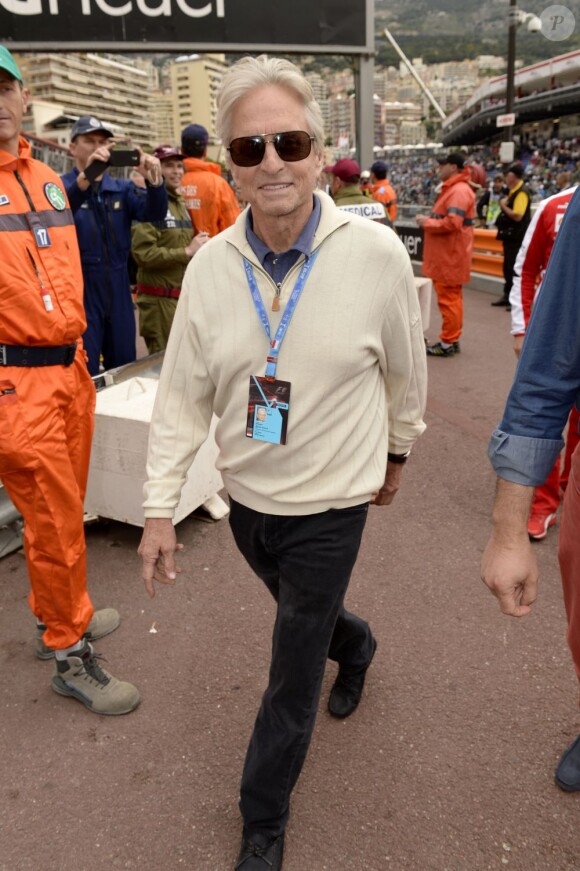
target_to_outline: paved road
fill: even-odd
[[[479,581],[479,560],[487,538],[494,479],[485,456],[488,434],[500,415],[514,366],[506,312],[489,307],[490,296],[473,290],[466,292],[466,327],[460,357],[430,360],[428,427],[405,471],[404,488],[391,508],[373,509],[347,600],[351,607],[369,619],[380,643],[360,709],[349,721],[334,721],[324,710],[334,671],[330,665],[310,755],[294,796],[284,871],[580,871],[580,797],[563,795],[553,784],[553,769],[560,752],[580,729],[576,684],[565,641],[565,626],[556,560],[556,532],[536,546],[542,570],[541,597],[533,616],[518,623],[504,618]],[[186,546],[180,583],[149,601],[142,590],[136,553],[140,531],[120,524],[102,524],[87,529],[91,592],[97,605],[116,605],[124,615],[120,630],[97,645],[114,673],[137,682],[144,698],[139,710],[124,718],[99,718],[50,690],[51,664],[37,662],[32,653],[33,624],[26,605],[27,577],[23,557],[17,553],[0,562],[0,743],[0,870],[5,871],[179,871],[231,871],[241,835],[236,796],[244,752],[266,676],[273,609],[266,593],[237,555],[226,522],[211,524],[189,519],[180,525],[179,536]]]

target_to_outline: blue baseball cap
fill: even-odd
[[[108,137],[113,137],[114,133],[103,124],[100,120],[93,116],[80,116],[74,124],[71,131],[71,141],[74,141],[75,138],[80,135],[85,135],[96,132],[102,133]]]
[[[182,148],[184,148],[185,144],[203,146],[205,147],[208,144],[209,136],[207,129],[203,126],[198,124],[191,124],[183,129],[181,136]]]

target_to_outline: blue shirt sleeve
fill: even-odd
[[[488,455],[499,476],[515,482],[535,486],[543,483],[563,445],[562,435],[570,410],[580,397],[580,187],[567,208],[531,317],[519,362],[501,422],[491,438]]]
[[[76,213],[88,196],[88,190],[82,191],[78,186],[77,181],[78,171],[75,167],[74,169],[61,176],[69,201],[73,213]]]
[[[563,446],[563,442],[561,438],[557,440],[539,439],[509,434],[498,428],[492,434],[488,448],[488,455],[496,473],[500,477],[509,481],[527,486],[540,486],[544,483],[554,464]]]
[[[167,192],[164,183],[157,188],[147,184],[145,195],[140,191],[130,182],[126,182],[125,195],[125,201],[128,214],[131,221],[138,221],[149,222],[162,221],[166,216],[168,208]]]

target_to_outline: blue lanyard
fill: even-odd
[[[317,250],[304,262],[290,297],[286,305],[285,310],[273,340],[271,334],[269,320],[257,285],[252,266],[246,258],[244,258],[244,266],[249,287],[256,310],[270,344],[270,352],[267,358],[265,377],[269,379],[275,379],[279,351],[291,319],[310,272],[318,254]]]

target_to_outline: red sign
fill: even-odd
[[[503,127],[509,127],[515,125],[515,113],[509,113],[502,115],[498,115],[496,119],[496,125],[498,128]]]

